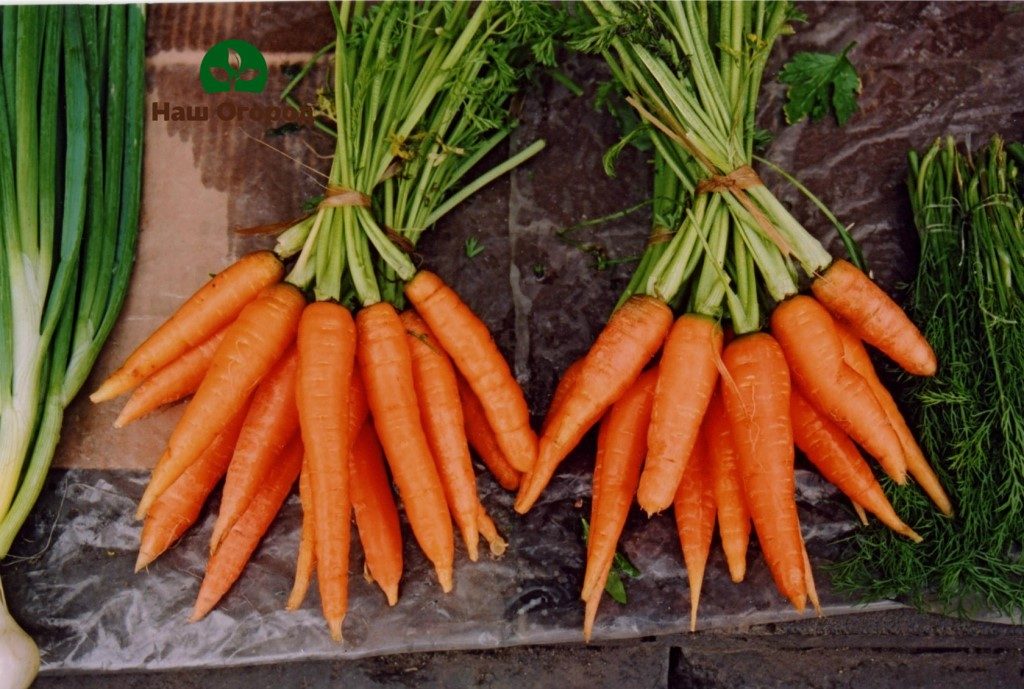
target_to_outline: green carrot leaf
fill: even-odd
[[[793,124],[809,116],[812,121],[818,121],[828,114],[831,108],[839,125],[843,126],[858,108],[857,98],[862,89],[861,79],[847,55],[856,43],[850,43],[839,55],[823,53],[799,52],[784,66],[779,75],[779,80],[788,86],[786,103],[784,110],[788,124]]]

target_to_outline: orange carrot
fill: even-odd
[[[519,487],[521,475],[506,459],[488,422],[482,405],[463,377],[457,376],[467,439],[500,486],[506,490],[514,490]]]
[[[738,583],[744,579],[750,530],[750,515],[745,500],[740,472],[738,452],[734,443],[720,388],[713,396],[705,417],[703,433],[707,444],[709,464],[709,474],[714,493],[720,537],[732,581]]]
[[[903,449],[896,433],[866,380],[844,362],[842,344],[834,321],[826,309],[810,296],[797,295],[781,303],[771,315],[771,329],[783,350],[797,386],[809,401],[875,457],[893,480],[902,485],[906,482],[906,465]]]
[[[615,551],[633,499],[647,447],[646,429],[649,423],[658,371],[653,368],[641,374],[625,393],[613,406],[601,424],[598,440],[598,448],[593,477],[590,527],[587,548],[587,562],[581,596],[585,601],[602,590],[613,562]]]
[[[587,561],[581,597],[586,603],[584,621],[584,640],[590,640],[601,596],[614,560],[617,545],[626,521],[640,475],[640,470],[646,450],[646,428],[649,422],[657,377],[657,369],[651,369],[641,374],[602,420],[598,436],[598,445],[593,478],[590,529],[587,544]]]
[[[422,316],[480,401],[505,457],[520,472],[528,471],[533,466],[537,452],[537,438],[530,425],[529,411],[524,395],[486,326],[436,274],[421,270],[405,287],[405,294],[418,312]]]
[[[637,493],[638,503],[649,516],[672,506],[680,480],[697,439],[701,424],[718,379],[723,337],[719,323],[705,316],[694,314],[685,314],[677,319],[664,343],[648,436],[648,452]]]
[[[879,379],[865,348],[859,338],[845,324],[837,323],[839,336],[842,342],[845,362],[865,379],[884,411],[887,418],[892,425],[900,441],[906,461],[908,471],[940,510],[948,516],[952,516],[953,508],[949,498],[908,426],[892,396]]]
[[[315,539],[315,512],[309,475],[309,462],[304,460],[300,480],[300,495],[303,511],[300,546],[297,560],[295,581],[285,609],[294,610],[300,606],[306,595],[316,564]],[[358,369],[353,368],[350,387],[348,410],[348,437],[352,446],[369,413],[364,391]],[[356,475],[350,464],[350,490],[353,502],[357,499],[355,494],[360,487],[354,482]]]
[[[360,431],[351,452],[350,477],[352,492],[352,504],[359,535],[363,548],[367,570],[385,594],[389,605],[393,606],[397,603],[399,587],[403,569],[403,547],[398,513],[384,464],[382,453],[372,422],[366,422]]]
[[[303,516],[301,528],[299,549],[296,564],[296,572],[293,586],[286,604],[286,610],[294,610],[298,609],[305,597],[309,587],[316,564],[315,541],[315,515],[312,501],[308,462],[303,459],[299,480],[299,493]]]
[[[582,369],[583,357],[574,361],[565,371],[558,383],[554,392],[549,408],[542,425],[542,433],[546,431],[552,418],[556,416],[567,398],[570,396],[572,389],[579,377],[580,370]]]
[[[348,435],[350,446],[354,443],[369,415],[369,408],[364,384],[358,366],[354,365],[352,370],[348,404]]]
[[[138,508],[137,518],[144,517],[152,503],[195,459],[211,442],[227,421],[245,404],[253,390],[293,341],[305,300],[301,292],[289,284],[279,283],[268,288],[246,306],[230,326],[215,353],[208,372],[169,438],[164,458],[156,467]]]
[[[262,380],[255,391],[226,476],[218,516],[213,529],[210,546],[211,552],[215,551],[227,531],[242,514],[285,447],[298,429],[299,420],[295,397],[298,356],[293,345]]]
[[[484,507],[481,503],[478,507],[478,529],[480,534],[487,542],[492,555],[496,557],[502,556],[507,548],[508,544],[499,534],[496,526]]]
[[[443,486],[449,509],[461,533],[471,562],[478,559],[479,532],[477,523],[479,499],[465,429],[455,370],[425,322],[414,311],[405,311],[400,318],[406,329],[412,361],[415,392],[420,408],[420,419]]]
[[[804,569],[804,574],[807,590],[807,596],[818,617],[822,617],[822,611],[813,576],[813,572],[805,544],[801,538],[801,543],[803,550],[802,554]]]
[[[296,436],[286,449],[279,463],[267,478],[241,518],[233,526],[216,552],[210,557],[190,621],[198,621],[210,612],[236,581],[286,499],[299,475],[303,456],[302,441]]]
[[[723,358],[728,376],[723,378],[721,388],[730,427],[740,458],[740,468],[746,500],[764,556],[779,590],[801,612],[807,601],[800,528],[795,501],[794,456],[790,411],[790,385],[789,372],[781,346],[767,333],[754,333],[738,337],[725,348]]]
[[[849,438],[838,427],[816,411],[797,389],[791,394],[791,410],[794,439],[797,446],[819,470],[823,476],[837,487],[853,501],[874,514],[889,528],[917,542],[921,541],[920,537],[901,521],[876,480],[871,470]]]
[[[701,588],[714,530],[716,507],[712,482],[709,474],[706,443],[703,437],[699,436],[694,446],[674,499],[674,507],[677,529],[689,583],[691,608],[690,615],[690,631],[696,631],[697,615]]]
[[[834,315],[849,325],[858,336],[874,346],[912,375],[933,376],[937,366],[935,354],[923,335],[898,305],[861,271],[845,260],[836,259],[830,267],[812,283],[812,290],[819,301]]]
[[[145,521],[141,534],[139,552],[135,567],[136,572],[147,566],[170,547],[196,521],[207,498],[224,475],[245,417],[244,408],[227,424],[193,464],[157,499]]]
[[[412,358],[405,329],[394,307],[384,301],[361,310],[357,316],[358,334],[358,361],[374,424],[415,537],[425,555],[433,563],[443,590],[447,592],[452,589],[454,538],[451,518],[444,492],[426,436],[422,427],[413,378]]]
[[[210,280],[194,294],[163,324],[140,345],[127,359],[89,398],[94,402],[106,401],[134,388],[151,375],[193,348],[198,346],[237,316],[244,306],[257,297],[264,288],[279,281],[283,275],[283,265],[273,252],[259,251],[243,257]]]
[[[343,620],[347,609],[351,510],[349,478],[349,400],[356,345],[356,329],[349,310],[340,305],[324,301],[306,306],[299,324],[297,341],[298,365],[296,396],[301,433],[309,469],[312,504],[315,514],[315,542],[318,582],[323,612],[334,640],[341,641]]]
[[[195,392],[204,378],[216,351],[226,332],[226,328],[216,333],[203,343],[187,352],[152,375],[135,389],[114,423],[114,428],[120,428],[154,411],[160,407],[177,401]]]
[[[550,480],[559,464],[578,443],[585,433],[628,388],[661,346],[672,323],[671,310],[663,301],[647,296],[634,296],[613,314],[583,361],[578,380],[563,404],[552,417],[540,442],[537,463],[521,485],[515,505],[516,512],[525,513],[532,507]]]

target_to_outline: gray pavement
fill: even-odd
[[[958,620],[906,610],[896,610],[680,636],[653,638],[620,644],[517,647],[500,650],[399,655],[351,661],[297,663],[220,670],[51,677],[39,678],[36,689],[186,689],[213,687],[220,689],[328,689],[382,689],[475,687],[549,689],[783,689],[913,689],[1010,689],[1024,686],[1024,628]]]

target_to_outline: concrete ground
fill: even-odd
[[[163,689],[191,689],[195,688],[242,689],[326,688],[373,689],[479,687],[549,689],[601,689],[608,687],[635,689],[842,689],[848,687],[859,689],[996,689],[1024,687],[1024,628],[957,620],[905,610],[898,610],[753,627],[745,630],[646,639],[635,642],[584,647],[580,645],[520,647],[501,650],[400,655],[353,661],[315,662],[219,670],[39,678],[35,689],[132,689],[157,686]]]

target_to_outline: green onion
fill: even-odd
[[[84,382],[122,307],[134,258],[141,189],[141,154],[144,108],[144,14],[139,6],[112,6],[108,8],[20,6],[3,8],[0,51],[0,220],[4,224],[0,237],[0,432],[0,557],[4,557],[40,492],[59,438],[63,413]]]

